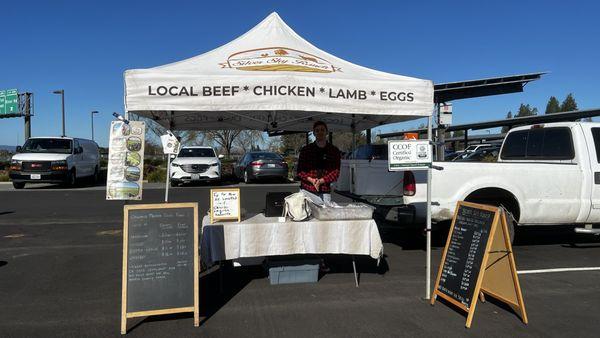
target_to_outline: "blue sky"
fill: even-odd
[[[56,89],[64,89],[67,119],[66,130],[69,136],[91,138],[90,110],[101,111],[95,118],[95,136],[100,145],[106,146],[112,111],[123,112],[123,72],[127,69],[152,67],[191,57],[213,49],[239,36],[275,11],[299,34],[320,48],[352,62],[383,71],[432,80],[439,83],[544,71],[550,72],[539,81],[529,84],[523,93],[454,101],[454,123],[463,123],[504,118],[509,110],[516,111],[521,103],[530,103],[543,113],[548,97],[554,94],[561,102],[570,91],[574,94],[580,109],[600,107],[598,80],[600,76],[600,26],[596,23],[600,5],[594,1],[511,1],[485,2],[481,1],[415,2],[391,1],[307,1],[295,2],[273,1],[231,1],[221,2],[187,1],[55,1],[29,1],[26,6],[4,6],[1,24],[4,48],[0,54],[0,89],[18,88],[20,92],[29,91],[35,94],[35,115],[32,120],[32,136],[61,135],[60,96],[50,93]],[[13,145],[23,143],[23,118],[0,119],[0,144]],[[386,128],[385,132],[417,126],[422,120]]]

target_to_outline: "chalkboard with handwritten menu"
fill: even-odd
[[[485,252],[491,229],[496,213],[494,209],[485,209],[459,204],[453,223],[446,248],[437,290],[462,304],[468,310],[474,296],[474,292]]]
[[[198,228],[197,203],[175,203],[166,204],[128,205],[124,207],[124,236],[122,321],[130,317],[181,312],[198,312]]]
[[[240,191],[238,187],[233,189],[211,189],[210,194],[210,213],[211,223],[221,220],[237,220],[238,222],[241,220],[240,207]]]

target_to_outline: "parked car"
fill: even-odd
[[[221,165],[220,160],[224,155],[217,156],[213,148],[205,146],[187,146],[181,148],[179,153],[175,159],[171,162],[170,177],[171,186],[177,186],[185,183],[204,182],[219,182],[221,178]]]
[[[23,189],[26,183],[61,183],[71,186],[75,186],[78,180],[85,177],[90,177],[97,181],[100,167],[100,158],[98,145],[94,141],[85,139],[64,137],[35,137],[27,140],[22,147],[17,147],[17,153],[11,159],[9,176],[15,189]]]
[[[498,156],[500,150],[500,146],[493,146],[487,147],[481,147],[477,150],[473,152],[465,152],[454,158],[452,161],[463,162],[495,162]]]
[[[234,173],[237,178],[247,183],[254,180],[261,179],[272,179],[287,180],[288,174],[288,166],[282,156],[276,153],[272,152],[256,151],[258,152],[247,152],[236,164],[234,168]]]

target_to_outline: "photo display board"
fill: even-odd
[[[145,123],[141,121],[130,121],[126,123],[123,121],[112,121],[110,130],[106,198],[108,200],[142,200],[142,189],[144,153],[145,129]]]
[[[461,201],[457,206],[443,254],[431,299],[431,304],[435,304],[436,296],[440,297],[468,313],[465,327],[470,328],[478,298],[484,299],[484,294],[489,295],[511,306],[520,317],[526,325],[528,321],[520,286],[517,275],[516,265],[508,230],[505,210],[498,207]]]
[[[231,189],[211,189],[210,194],[210,215],[211,223],[221,220],[234,220],[241,221],[240,204],[240,188],[233,188]]]
[[[175,203],[171,204],[158,204],[126,205],[124,209],[122,301],[122,334],[126,333],[126,318],[183,312],[194,312],[195,326],[199,325],[198,308],[198,275],[199,271],[198,242],[198,210],[197,203]]]

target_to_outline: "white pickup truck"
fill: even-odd
[[[514,128],[507,135],[502,146],[497,162],[492,163],[454,162],[435,162],[434,165],[444,169],[432,171],[432,220],[438,222],[450,220],[453,216],[457,202],[462,200],[495,205],[502,205],[510,212],[509,229],[512,235],[516,225],[586,224],[588,229],[595,223],[600,223],[600,123],[559,122]],[[404,175],[404,203],[415,206],[415,221],[424,223],[426,215],[426,171],[407,172]]]

